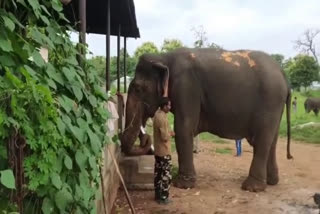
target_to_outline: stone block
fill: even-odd
[[[154,178],[154,156],[152,155],[144,155],[140,156],[128,157],[122,156],[120,159],[120,169],[125,183],[128,189],[153,190],[152,189],[154,188],[153,184]]]

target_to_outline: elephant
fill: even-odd
[[[255,192],[262,191],[269,185],[276,185],[279,180],[278,166],[276,160],[276,146],[281,118],[286,104],[287,126],[287,158],[291,160],[290,145],[290,118],[291,92],[286,78],[279,65],[267,54],[261,51],[249,50],[239,50],[231,51],[208,48],[180,48],[170,52],[159,54],[144,54],[139,58],[134,77],[129,86],[126,108],[125,130],[120,136],[122,152],[128,155],[142,155],[149,151],[149,147],[134,146],[135,141],[139,135],[139,127],[145,124],[147,119],[153,116],[158,108],[161,97],[169,97],[172,106],[171,111],[174,116],[174,124],[175,140],[178,159],[178,175],[173,184],[179,188],[193,188],[196,184],[196,173],[193,161],[193,137],[202,132],[209,132],[226,139],[239,139],[246,138],[254,151],[248,177],[242,183],[242,189]]]
[[[320,106],[320,98],[310,97],[312,98],[308,97],[310,98],[307,98],[304,104],[305,109],[306,113],[310,113],[308,112],[313,111],[317,117],[319,112]]]

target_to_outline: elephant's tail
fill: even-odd
[[[290,112],[291,108],[291,93],[289,88],[289,91],[286,102],[286,110],[287,126],[287,159],[293,159],[293,156],[291,155],[290,148],[291,129],[291,110]]]

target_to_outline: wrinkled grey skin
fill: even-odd
[[[310,113],[308,112],[313,111],[317,117],[318,115],[318,114],[320,107],[320,98],[316,98],[312,97],[314,98],[307,98],[304,104],[305,109],[306,113]]]
[[[205,49],[192,49],[182,48],[166,54],[154,55],[147,54],[140,57],[136,70],[134,78],[129,87],[126,114],[126,129],[121,137],[122,151],[128,155],[143,155],[150,149],[146,147],[134,147],[133,145],[139,134],[139,127],[145,124],[148,117],[153,117],[165,88],[165,81],[169,76],[169,95],[172,105],[171,111],[174,115],[174,128],[179,167],[178,177],[174,184],[179,188],[193,188],[196,181],[196,174],[193,162],[193,137],[202,132],[209,132],[224,138],[233,139],[246,138],[253,147],[254,154],[248,176],[242,185],[243,190],[256,191],[262,191],[266,188],[266,184],[275,185],[279,180],[278,168],[276,160],[276,146],[280,121],[286,103],[288,140],[287,149],[287,159],[293,158],[290,154],[290,111],[291,95],[286,79],[279,66],[269,55],[258,51],[240,51],[228,52],[223,50]]]

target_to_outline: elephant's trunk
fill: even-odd
[[[134,144],[139,135],[141,126],[145,121],[143,123],[143,105],[138,99],[133,96],[129,95],[127,101],[126,108],[125,131],[121,134],[120,138],[121,142],[121,148],[124,153],[129,156],[134,156],[143,155],[147,153],[150,149],[151,147],[151,143],[145,144],[144,147],[138,146],[134,146]]]

